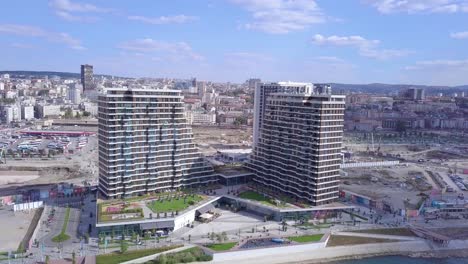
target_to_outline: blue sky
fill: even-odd
[[[0,20],[0,70],[46,70],[79,72],[79,64],[93,64],[97,73],[136,77],[196,78],[203,80],[241,82],[248,78],[255,77],[270,81],[288,80],[318,82],[370,83],[407,83],[437,85],[455,85],[468,84],[468,0],[165,0],[112,0],[17,0],[3,2]]]

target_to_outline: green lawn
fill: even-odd
[[[369,244],[372,243],[384,243],[395,242],[399,242],[399,240],[383,239],[377,238],[361,237],[343,236],[335,235],[331,235],[331,236],[327,244],[327,247],[341,246],[350,245]]]
[[[289,240],[294,241],[300,243],[316,242],[320,241],[323,236],[323,234],[317,234],[315,235],[308,235],[293,237],[288,237]]]
[[[70,237],[70,236],[66,234],[66,231],[68,224],[70,216],[70,208],[67,208],[65,214],[64,222],[62,228],[61,233],[58,235],[52,238],[52,241],[55,242],[63,242],[71,238]]]
[[[181,211],[187,208],[192,204],[196,204],[204,199],[199,195],[191,196],[191,195],[185,198],[179,198],[179,200],[175,199],[175,198],[169,201],[167,200],[161,201],[157,201],[149,202],[147,205],[152,211],[156,213],[157,212],[161,213],[168,212]]]
[[[232,249],[237,243],[238,242],[230,242],[228,243],[211,244],[206,246],[206,247],[215,251],[224,251]]]
[[[359,233],[378,234],[386,235],[405,236],[417,236],[408,228],[387,228],[385,229],[372,229],[362,230],[350,231],[353,232]]]
[[[264,204],[272,206],[276,206],[276,204],[272,199],[254,191],[246,191],[239,194],[239,197],[245,199],[258,201]]]
[[[212,256],[208,255],[205,254],[203,250],[197,247],[193,247],[179,252],[173,253],[164,254],[160,255],[157,259],[144,263],[147,264],[157,264],[178,263],[202,262],[203,262],[212,260]]]
[[[142,250],[130,251],[123,253],[115,253],[100,255],[96,256],[96,263],[99,264],[117,264],[128,261],[136,259],[155,254],[163,252],[183,246],[181,245],[176,245],[178,246],[165,247],[149,249]]]

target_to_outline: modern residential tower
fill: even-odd
[[[279,82],[281,83],[264,84],[258,85],[255,92],[254,147],[251,157],[247,167],[255,173],[254,181],[278,194],[285,195],[295,199],[305,201],[312,205],[321,205],[333,202],[338,198],[339,172],[341,161],[342,142],[345,102],[345,96],[331,95],[331,87],[327,85],[318,85],[303,83]]]
[[[193,137],[191,128],[184,117],[183,97],[180,91],[174,90],[161,90],[113,88],[107,90],[106,94],[99,96],[98,101],[99,137],[99,190],[107,198],[123,197],[186,187],[194,187],[216,181],[212,167],[206,163],[198,150],[192,141]]]
[[[86,65],[81,65],[81,81],[83,88],[83,92],[94,89],[94,82],[93,67],[92,65],[84,64]]]

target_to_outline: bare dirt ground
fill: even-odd
[[[30,212],[14,212],[10,210],[2,209],[0,212],[0,226],[2,226],[0,238],[0,251],[3,252],[11,250],[16,250],[18,247],[20,242],[23,238],[27,231],[34,215],[34,209]]]
[[[0,171],[0,185],[9,184],[21,183],[30,181],[39,178],[39,174],[38,171]]]
[[[214,126],[206,127],[197,126],[192,128],[194,136],[194,141],[201,150],[203,154],[207,155],[211,155],[215,153],[217,148],[221,145],[226,145],[230,144],[242,146],[250,146],[252,141],[252,127],[229,128],[219,127]]]
[[[58,155],[50,159],[29,158],[19,159],[8,159],[6,164],[0,164],[0,187],[6,187],[27,185],[65,182],[76,183],[80,183],[85,180],[93,182],[97,181],[98,162],[97,147],[97,137],[91,136],[86,146],[81,150],[73,154]]]

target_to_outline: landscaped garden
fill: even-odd
[[[403,236],[413,236],[411,237],[417,236],[408,228],[388,228],[386,229],[372,229],[362,230],[350,231],[353,232],[361,233],[376,234],[388,235]]]
[[[257,201],[262,203],[266,205],[273,206],[281,206],[281,204],[279,204],[273,199],[257,192],[249,190],[250,191],[246,191],[239,194],[239,197],[245,199]]]
[[[345,236],[335,235],[331,235],[329,240],[327,244],[327,247],[341,246],[350,245],[357,245],[362,244],[379,243],[397,242],[400,240],[383,239],[379,238],[361,237]]]
[[[98,204],[98,211],[99,215],[98,216],[100,221],[115,221],[129,219],[139,219],[144,218],[143,210],[138,203],[120,202],[114,202],[111,203]]]
[[[180,247],[182,246],[180,245],[175,245],[177,246],[159,247],[161,248],[146,249],[142,250],[130,251],[122,253],[118,252],[96,256],[96,263],[99,264],[117,264],[128,261],[159,253],[163,252]]]
[[[153,212],[158,213],[177,212],[182,211],[189,207],[189,206],[194,205],[199,202],[203,200],[202,196],[195,194],[184,194],[182,195],[161,197],[157,200],[152,201],[147,203],[148,208],[150,208]]]
[[[156,259],[152,261],[146,262],[146,264],[156,264],[177,263],[186,263],[195,262],[210,261],[212,260],[212,256],[208,255],[205,254],[204,251],[197,247],[193,247],[195,248],[191,248],[178,252],[174,253],[162,254]]]
[[[288,237],[288,239],[295,242],[302,243],[317,242],[321,240],[323,236],[323,234],[316,234],[314,235],[307,235],[292,237]]]
[[[224,251],[232,249],[235,245],[236,247],[237,242],[229,242],[227,243],[222,243],[212,244],[206,245],[206,247],[215,251]]]
[[[52,241],[57,243],[66,241],[66,240],[70,239],[70,237],[67,233],[66,235],[66,231],[68,224],[70,216],[70,208],[66,208],[65,217],[64,216],[64,221],[60,234],[52,238]]]

